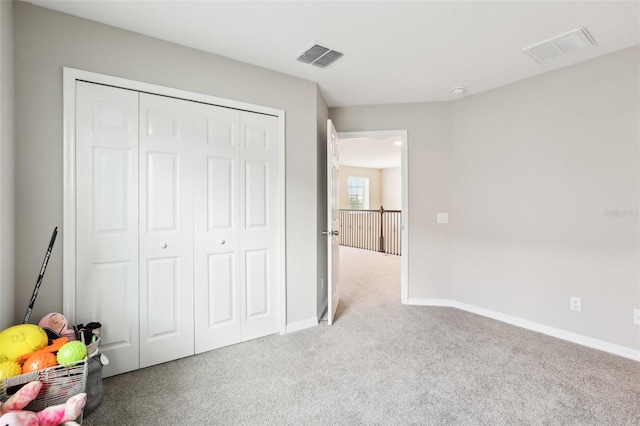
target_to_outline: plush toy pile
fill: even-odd
[[[21,388],[4,403],[0,407],[0,425],[5,426],[54,426],[63,425],[67,426],[78,425],[75,421],[81,414],[86,402],[86,393],[81,393],[72,397],[64,404],[48,407],[38,413],[21,410],[32,400],[37,396],[42,387],[42,383],[38,381],[33,381],[26,384]]]

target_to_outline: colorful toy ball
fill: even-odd
[[[0,384],[2,384],[4,379],[21,374],[21,369],[19,364],[16,361],[10,360],[8,361],[0,362]]]
[[[79,361],[85,358],[87,352],[85,344],[79,341],[72,341],[67,343],[61,347],[57,354],[57,358],[58,364],[62,365],[66,365],[74,363]]]
[[[45,352],[40,352],[42,353],[37,353],[29,357],[25,362],[22,368],[22,373],[27,373],[40,370],[47,368],[52,367],[58,364],[56,356],[51,353]]]
[[[49,313],[42,318],[38,324],[41,328],[46,329],[48,328],[58,335],[64,334],[63,331],[67,328],[68,322],[65,316],[59,313]]]

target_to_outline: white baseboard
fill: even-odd
[[[413,298],[408,298],[407,305],[428,306],[454,307],[456,307],[456,301],[447,299],[435,299]]]
[[[409,298],[407,305],[451,307],[463,310],[537,332],[592,348],[600,350],[637,361],[640,361],[640,351],[601,340],[582,335],[517,317],[453,300],[445,299],[423,299]]]
[[[300,321],[289,324],[287,324],[286,329],[286,334],[291,333],[317,326],[318,324],[318,318],[310,318],[305,320]]]

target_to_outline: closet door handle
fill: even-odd
[[[162,243],[160,247],[163,249],[166,249],[168,247],[167,243]]]
[[[219,241],[220,245],[223,245],[227,242],[223,239],[222,239]]]

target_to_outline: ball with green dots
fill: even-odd
[[[71,341],[62,346],[58,352],[56,357],[59,365],[68,365],[79,361],[83,359],[86,355],[86,345],[79,341]]]

